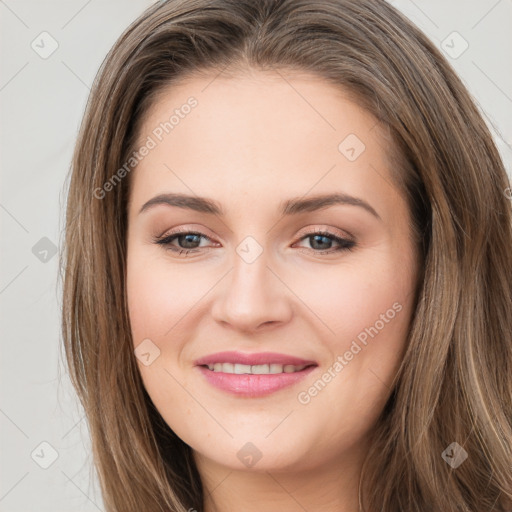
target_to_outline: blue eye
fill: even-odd
[[[167,236],[155,239],[154,243],[161,245],[166,249],[170,250],[177,253],[186,255],[190,253],[197,253],[204,249],[208,250],[212,247],[200,247],[196,245],[203,239],[211,241],[210,237],[198,232],[183,231],[181,232],[174,232]],[[341,238],[327,231],[314,231],[303,236],[300,240],[310,239],[310,243],[312,244],[312,248],[303,248],[310,252],[317,254],[327,254],[349,250],[353,250],[356,245],[355,241],[348,239]],[[334,243],[339,245],[334,249],[324,246]],[[172,244],[178,241],[178,246]]]
[[[353,250],[356,244],[353,240],[341,238],[327,231],[315,231],[315,232],[308,234],[301,238],[301,240],[310,239],[310,243],[315,253],[320,254],[324,254],[343,251],[346,250]],[[333,240],[339,246],[333,249],[325,246],[326,245],[332,244]],[[315,250],[315,245],[317,249],[325,249],[320,252]]]
[[[180,254],[184,253],[186,255],[191,252],[197,252],[201,250],[194,245],[199,242],[201,238],[208,240],[212,240],[208,237],[200,233],[183,231],[184,232],[177,232],[163,238],[157,239],[156,238],[155,243],[163,246],[167,249]],[[179,244],[184,244],[184,247],[177,247],[171,243],[177,240]]]

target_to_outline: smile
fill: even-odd
[[[271,364],[250,365],[227,363],[216,363],[214,364],[206,365],[209,370],[215,372],[220,372],[230,374],[249,374],[258,375],[271,374],[292,373],[301,371],[309,365],[303,365],[297,366],[293,365]]]

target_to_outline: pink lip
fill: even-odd
[[[200,358],[194,362],[199,366],[220,363],[244,364],[249,365],[272,364],[292,365],[296,366],[309,365],[316,365],[316,361],[306,360],[296,357],[278,353],[264,352],[250,354],[233,351],[226,351],[213,354]]]
[[[262,353],[246,354],[234,351],[217,353],[198,359],[195,364],[208,382],[219,389],[239,396],[254,397],[264,396],[297,383],[308,375],[318,366],[316,362],[282,354],[266,352]],[[262,364],[275,364],[300,366],[307,365],[303,370],[291,373],[268,374],[264,375],[240,374],[232,374],[210,370],[205,366],[223,362],[235,364],[257,365]]]

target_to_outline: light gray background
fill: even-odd
[[[0,512],[67,512],[104,510],[99,488],[92,466],[87,426],[81,409],[67,378],[60,354],[60,292],[57,282],[58,256],[53,254],[62,240],[65,198],[65,181],[80,121],[95,74],[107,52],[124,29],[152,2],[148,0],[53,0],[44,2],[33,0],[0,0],[1,47],[0,104],[1,134],[0,221],[1,236],[0,301],[2,324],[0,410]],[[401,10],[439,46],[453,53],[447,58],[462,78],[481,110],[494,136],[510,175],[512,157],[512,0],[427,0],[399,0],[390,2]],[[46,30],[59,45],[52,55],[43,59],[32,47],[32,42],[40,52],[50,50],[51,38],[39,35]],[[455,58],[463,42],[454,30],[470,45],[466,51]]]

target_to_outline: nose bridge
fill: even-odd
[[[271,262],[269,250],[265,248],[253,236],[247,236],[238,244],[232,257],[233,268],[227,281],[215,301],[214,315],[217,320],[226,322],[241,330],[252,330],[263,324],[287,320],[291,310],[286,292],[286,288],[268,267]]]

